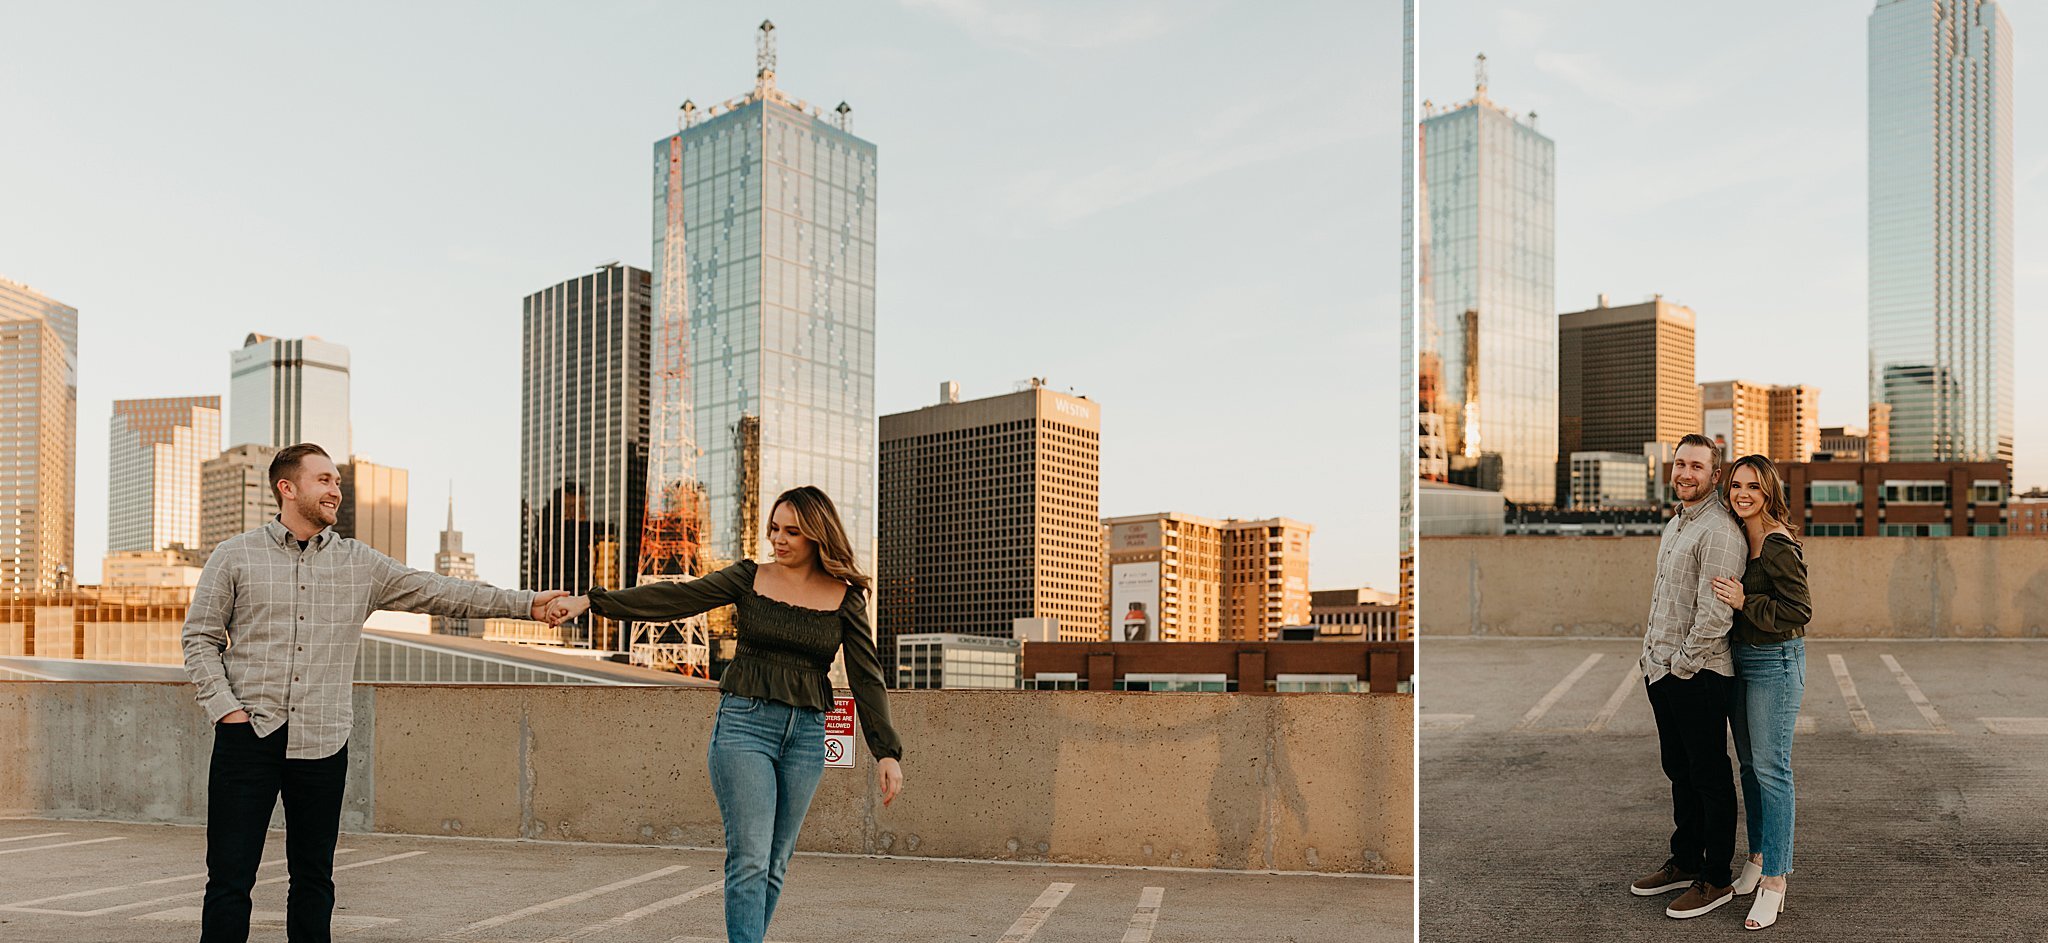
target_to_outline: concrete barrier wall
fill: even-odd
[[[891,693],[891,709],[906,745],[905,792],[889,807],[880,806],[865,748],[855,769],[827,771],[803,830],[802,850],[1029,861],[1412,874],[1412,698],[1400,695],[1275,695],[1053,692],[908,691]],[[717,692],[684,688],[403,685],[359,685],[343,829],[418,834],[713,846],[723,841],[704,761]],[[203,821],[210,734],[183,684],[0,681],[0,814],[195,823]]]
[[[1804,543],[1815,612],[1809,635],[1824,638],[2032,638],[2048,636],[2048,540],[2024,538],[1883,538],[1823,537]],[[1640,636],[1649,610],[1657,542],[1655,537],[1458,537],[1424,539],[1418,558],[1419,628],[1423,634],[1522,636]]]

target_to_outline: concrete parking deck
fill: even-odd
[[[1798,789],[1797,848],[1785,915],[1771,931],[1805,940],[1905,939],[1931,935],[1950,941],[2038,939],[2048,920],[2048,822],[2048,641],[1809,641],[1805,697],[1793,755]],[[1741,935],[1747,900],[1682,923],[1662,915],[1669,898],[1632,898],[1624,885],[1663,863],[1670,826],[1669,784],[1659,768],[1654,723],[1635,664],[1640,641],[1431,638],[1422,648],[1418,700],[1421,728],[1421,937],[1425,940],[1668,940]]]
[[[1187,943],[1221,941],[1352,943],[1411,939],[1412,882],[1371,877],[1028,865],[799,854],[769,938],[788,943],[983,941],[990,943]],[[449,943],[532,943],[574,940],[681,943],[722,942],[721,851],[653,847],[344,834],[337,857],[336,935],[355,942],[440,940]],[[197,827],[12,819],[0,821],[0,939],[15,943],[100,943],[196,939],[205,834]],[[281,940],[285,892],[281,832],[273,832],[255,898],[255,940]]]

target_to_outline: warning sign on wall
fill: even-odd
[[[854,738],[856,726],[854,699],[846,696],[835,696],[833,709],[825,716],[825,767],[830,768],[851,768],[855,766],[854,753]]]

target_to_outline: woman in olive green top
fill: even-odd
[[[1801,548],[1790,524],[1782,485],[1772,462],[1759,454],[1737,459],[1725,479],[1723,498],[1748,535],[1749,558],[1741,580],[1717,578],[1712,586],[1717,597],[1735,609],[1731,647],[1737,675],[1731,690],[1730,720],[1740,764],[1749,854],[1734,890],[1738,893],[1758,892],[1745,926],[1753,931],[1772,925],[1782,911],[1793,846],[1794,784],[1789,755],[1803,691],[1805,668],[1804,633],[1812,612]]]
[[[556,604],[564,619],[592,610],[613,619],[669,622],[730,604],[736,608],[737,654],[720,679],[721,697],[708,752],[710,779],[723,817],[727,852],[723,893],[728,937],[734,943],[760,943],[771,920],[803,818],[822,775],[825,752],[823,719],[834,703],[828,671],[842,649],[865,741],[878,761],[878,786],[885,806],[902,789],[901,746],[888,715],[885,687],[864,604],[869,579],[856,568],[848,541],[832,501],[816,487],[802,487],[783,493],[771,509],[769,539],[776,557],[770,565],[744,560],[694,581],[653,583],[613,592],[600,588]]]

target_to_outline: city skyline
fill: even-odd
[[[1749,2],[1710,8],[1646,8],[1603,0],[1532,15],[1503,3],[1476,3],[1461,17],[1433,19],[1418,96],[1444,103],[1470,97],[1473,55],[1487,53],[1493,96],[1540,115],[1543,129],[1558,142],[1558,306],[1561,312],[1588,308],[1605,292],[1619,306],[1660,294],[1698,314],[1698,379],[1809,385],[1820,389],[1820,426],[1868,425],[1868,29],[1877,0],[1831,0],[1793,6]],[[2048,264],[2029,258],[2023,221],[2014,254],[2016,348],[2040,344],[2037,310],[2048,288]],[[2032,208],[2048,209],[2048,165],[2031,124],[2017,120],[2014,213],[2024,221]],[[2048,416],[2018,412],[2013,484],[2022,489],[2048,481]],[[2006,5],[2015,37],[2015,96],[2021,119],[2045,81],[2028,69],[2028,36],[2048,22]],[[2017,403],[2048,398],[2048,378],[2021,372],[2014,380]]]
[[[922,406],[934,382],[959,379],[968,398],[1004,392],[1031,375],[1097,395],[1123,425],[1104,430],[1104,515],[1168,507],[1252,507],[1317,525],[1315,587],[1396,584],[1395,428],[1360,422],[1357,436],[1328,436],[1329,417],[1394,406],[1397,269],[1356,260],[1394,257],[1399,234],[1398,83],[1360,63],[1350,31],[1387,47],[1363,62],[1397,62],[1394,36],[1361,28],[1369,14],[1335,7],[1311,37],[1262,11],[1219,6],[1169,16],[1073,13],[1005,17],[912,3],[858,15],[821,4],[734,11],[719,23],[648,11],[622,48],[613,23],[556,14],[511,15],[480,26],[461,14],[430,10],[403,36],[287,11],[267,18],[170,18],[139,8],[136,29],[57,62],[33,50],[4,68],[79,78],[27,96],[25,82],[0,83],[0,99],[44,147],[0,156],[0,176],[46,184],[15,199],[17,225],[0,234],[0,269],[80,308],[83,419],[104,423],[113,399],[230,392],[220,355],[249,333],[323,337],[351,351],[353,451],[436,481],[451,478],[473,521],[464,529],[485,580],[516,583],[518,418],[516,412],[517,302],[525,293],[603,259],[649,262],[646,142],[674,127],[676,104],[742,90],[753,76],[753,26],[776,19],[783,87],[852,102],[856,132],[885,151],[877,295],[876,411]],[[137,135],[154,142],[143,198],[102,194],[103,158]],[[479,164],[475,148],[559,109],[586,115],[577,136],[529,137]],[[96,576],[105,509],[79,502],[79,578]],[[502,54],[541,38],[594,53],[574,71]],[[60,38],[87,28],[67,10],[25,13],[23,27]],[[85,496],[105,493],[105,453],[82,448],[76,485]],[[1199,364],[1226,383],[1130,366],[1137,362]],[[408,544],[433,547],[435,516],[415,515]],[[458,34],[480,50],[458,63],[434,52]],[[1148,104],[1103,115],[1104,89]],[[390,68],[363,72],[354,48],[377,49]],[[214,290],[230,259],[238,275],[234,296]],[[1196,68],[1230,55],[1243,69]],[[278,77],[255,86],[240,80],[251,70]],[[1329,112],[1382,120],[1326,121]],[[1234,220],[1222,239],[1209,222]]]

